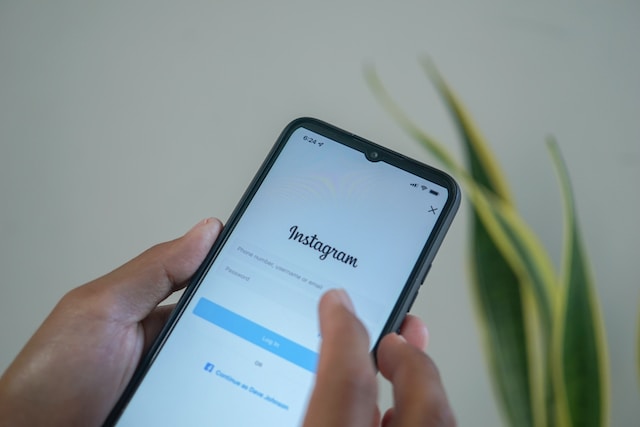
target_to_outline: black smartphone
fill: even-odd
[[[206,259],[192,279],[165,328],[143,360],[105,425],[132,426],[148,425],[293,426],[301,424],[314,381],[320,343],[317,304],[322,294],[333,287],[345,288],[371,338],[372,352],[382,335],[398,329],[415,298],[460,203],[460,189],[449,175],[314,118],[299,118],[286,127],[244,195]]]

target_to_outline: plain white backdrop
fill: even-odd
[[[585,241],[592,263],[606,323],[612,378],[612,423],[616,426],[633,425],[640,416],[635,350],[639,295],[637,258],[639,253],[640,111],[640,5],[636,2],[585,2],[429,1],[383,2],[363,1],[166,1],[56,2],[3,0],[0,4],[0,204],[0,367],[3,371],[58,300],[68,290],[110,270],[156,242],[177,237],[202,218],[213,215],[226,219],[283,126],[296,116],[313,115],[423,161],[432,163],[432,158],[400,130],[374,98],[363,77],[363,65],[374,64],[391,92],[415,120],[458,153],[458,137],[445,109],[419,68],[418,55],[429,54],[467,105],[497,153],[522,212],[558,263],[561,252],[562,218],[558,187],[543,139],[550,133],[558,138],[572,177]],[[412,310],[427,320],[432,335],[430,352],[438,364],[460,425],[494,426],[501,423],[486,369],[466,273],[467,206],[465,202]],[[385,388],[382,403],[388,406],[389,394]]]

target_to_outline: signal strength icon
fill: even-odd
[[[409,184],[413,187],[417,187],[419,185],[416,183],[411,183]]]
[[[427,189],[427,186],[423,185],[421,185],[421,188],[423,191]]]

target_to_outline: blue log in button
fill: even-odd
[[[318,354],[312,351],[229,310],[205,298],[201,298],[194,309],[193,313],[207,321],[212,323],[243,339],[256,345],[310,372],[315,373],[317,364]]]

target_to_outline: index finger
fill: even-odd
[[[378,416],[376,411],[377,387],[373,362],[369,353],[369,339],[366,329],[356,316],[348,296],[343,290],[330,290],[322,297],[319,307],[319,314],[322,339],[315,386],[310,400],[304,425],[305,427],[318,426],[347,427],[363,426],[370,427]]]

